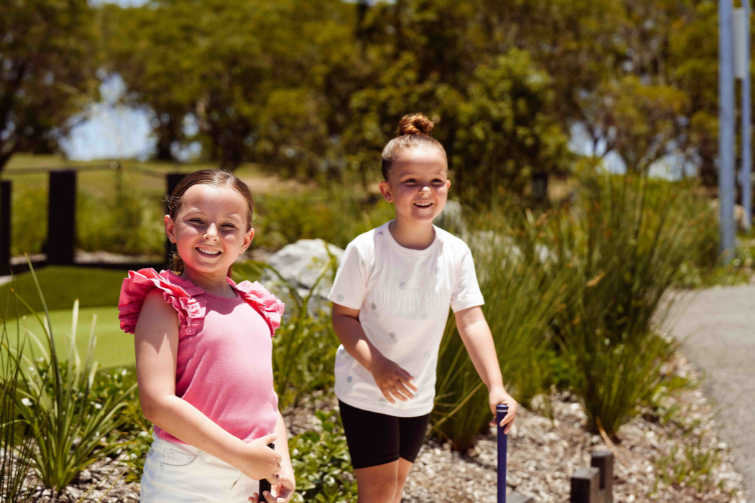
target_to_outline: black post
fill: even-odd
[[[590,467],[579,467],[571,477],[571,489],[569,502],[574,503],[598,503],[600,494],[599,489],[600,473],[598,468]]]
[[[170,197],[176,187],[180,182],[186,175],[182,173],[167,173],[166,176],[167,193],[166,200]],[[172,251],[172,243],[166,238],[166,246],[165,259],[166,267],[170,263]],[[169,212],[169,205],[166,201],[166,214],[170,213]]]
[[[613,474],[614,456],[612,451],[593,451],[591,458],[591,466],[599,469],[600,477],[599,491],[601,496],[602,503],[613,503],[612,489],[613,481]]]
[[[76,202],[76,170],[59,170],[50,172],[49,179],[48,218],[48,233],[46,250],[49,265],[73,265],[76,236],[75,216]]]
[[[11,243],[11,226],[12,206],[11,202],[12,186],[12,182],[8,180],[4,180],[0,182],[0,275],[9,275],[11,270],[10,265],[10,261],[11,255],[10,251]]]

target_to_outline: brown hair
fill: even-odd
[[[251,229],[254,204],[251,192],[246,184],[240,179],[228,171],[216,169],[203,169],[191,173],[185,176],[177,185],[170,196],[166,198],[169,216],[175,221],[177,215],[181,207],[181,200],[186,191],[194,185],[209,185],[213,187],[231,187],[247,201],[248,213],[246,232]],[[169,263],[167,268],[180,276],[184,269],[184,264],[174,245]],[[226,275],[231,276],[232,265]]]
[[[421,113],[403,115],[399,123],[397,132],[398,136],[390,141],[383,150],[382,155],[382,173],[386,182],[388,179],[388,175],[393,162],[400,152],[408,148],[423,147],[433,147],[438,149],[446,156],[444,148],[436,139],[432,138],[431,133],[435,123]]]

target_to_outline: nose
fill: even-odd
[[[431,189],[429,185],[425,184],[421,187],[420,192],[421,193],[431,193]]]
[[[208,227],[204,235],[204,239],[208,241],[216,241],[218,240],[217,229],[216,225],[212,222]]]

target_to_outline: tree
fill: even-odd
[[[95,75],[98,60],[96,32],[93,13],[86,0],[41,0],[19,1],[12,0],[0,3],[0,76],[0,172],[14,153],[21,151],[29,152],[50,150],[55,147],[56,141],[74,125],[72,119],[96,98],[99,81]]]

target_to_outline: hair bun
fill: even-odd
[[[406,114],[400,121],[397,132],[399,136],[408,135],[418,135],[431,136],[431,132],[434,126],[433,122],[423,114],[419,113],[415,114]]]

